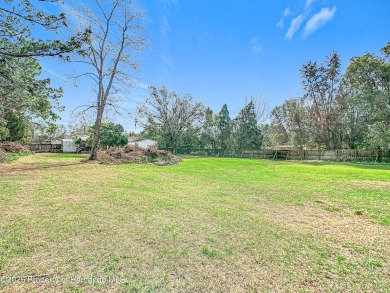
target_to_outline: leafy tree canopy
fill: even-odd
[[[128,142],[128,137],[124,135],[124,130],[123,126],[119,124],[115,124],[110,122],[111,123],[102,123],[101,125],[100,136],[99,144],[101,148],[113,147],[114,146],[118,147],[122,147],[126,145]],[[87,146],[91,147],[92,145],[93,138],[94,132],[94,126],[89,129],[88,133],[90,137],[87,141]]]

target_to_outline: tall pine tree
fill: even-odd
[[[218,124],[219,132],[221,147],[223,149],[227,149],[229,146],[230,139],[231,133],[231,120],[229,116],[229,112],[226,103],[225,103],[219,113],[219,122]]]
[[[261,131],[258,125],[258,118],[255,109],[255,105],[253,101],[251,101],[243,108],[235,119],[235,133],[236,143],[239,149],[261,149]]]

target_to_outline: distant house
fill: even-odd
[[[157,142],[153,140],[149,139],[145,139],[135,138],[133,139],[129,138],[128,146],[129,145],[133,145],[138,144],[139,147],[142,148],[146,149],[147,148],[150,146],[155,145],[157,145]]]

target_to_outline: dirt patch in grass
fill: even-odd
[[[307,205],[303,206],[280,205],[277,209],[273,207],[266,210],[267,217],[275,221],[295,230],[320,233],[326,238],[339,241],[342,243],[355,243],[359,245],[371,247],[380,247],[390,251],[390,228],[369,221],[365,218],[358,215],[352,215],[341,212],[336,212],[330,211],[317,207]]]

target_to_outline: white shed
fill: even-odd
[[[141,139],[143,140],[138,140],[132,141],[127,144],[132,145],[138,144],[139,147],[145,149],[149,147],[147,146],[151,146],[156,144],[157,146],[157,142],[153,140],[149,139]]]
[[[62,152],[65,153],[76,153],[77,151],[77,145],[73,139],[63,139],[61,140],[62,148]]]

